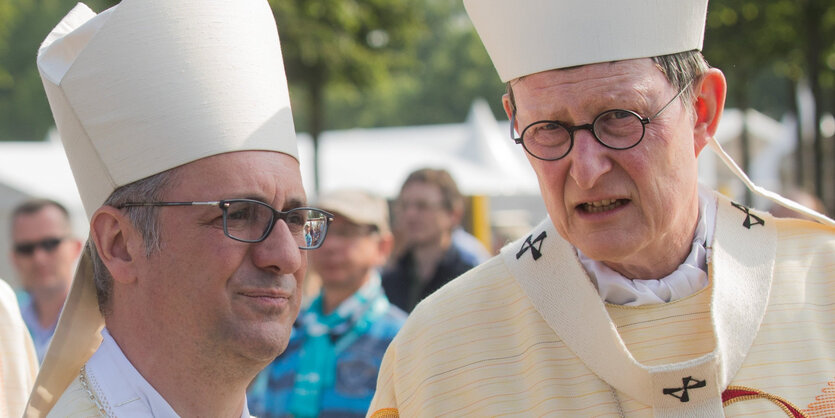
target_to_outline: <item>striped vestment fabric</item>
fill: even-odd
[[[697,376],[669,388],[669,399],[682,408],[657,409],[610,385],[589,367],[546,320],[512,272],[516,253],[523,259],[533,255],[524,238],[504,249],[504,256],[497,257],[448,284],[419,305],[387,351],[381,369],[378,386],[369,414],[379,416],[632,416],[684,416],[692,405],[680,400],[686,389],[695,397],[700,392]],[[764,213],[739,211],[719,197],[720,214],[727,222],[717,224],[725,235],[744,237],[754,219],[760,219],[772,229],[777,245],[773,251],[769,292],[763,298],[764,313],[757,329],[755,320],[750,348],[731,346],[722,348],[728,352],[741,351],[742,365],[721,390],[727,394],[748,394],[725,401],[723,412],[727,416],[787,416],[786,404],[808,417],[835,416],[835,231],[830,227],[799,220],[777,220]],[[718,295],[716,284],[756,280],[720,271],[709,256],[709,287],[674,303],[636,307],[605,305],[605,319],[616,331],[631,356],[642,365],[649,367],[688,361],[712,353],[717,348],[717,319],[710,314],[714,299],[744,298],[748,295]],[[558,260],[548,281],[589,280],[587,276],[569,277],[563,274],[569,263],[579,263],[575,258]],[[581,329],[595,314],[591,306],[566,315]],[[757,252],[759,243],[736,239],[742,251]],[[557,295],[555,306],[577,295]],[[735,248],[713,248],[715,259],[717,250],[733,252]],[[543,260],[547,258],[547,244],[541,246]],[[604,358],[593,360],[604,365],[612,360]],[[739,317],[743,325],[752,319]]]

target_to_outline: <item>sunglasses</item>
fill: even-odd
[[[33,254],[38,247],[42,248],[45,252],[50,253],[54,251],[61,243],[66,238],[47,238],[37,242],[30,242],[18,243],[14,245],[14,251],[20,255],[29,256]]]

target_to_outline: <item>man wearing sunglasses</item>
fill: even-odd
[[[741,173],[713,139],[723,110],[726,86],[722,72],[708,66],[701,54],[707,0],[666,1],[530,0],[464,0],[465,6],[508,92],[502,99],[511,126],[510,133],[536,173],[549,217],[491,260],[453,281],[418,305],[386,353],[371,410],[381,416],[529,416],[777,416],[833,416],[835,404],[826,401],[835,378],[835,273],[835,221],[765,191],[761,194],[808,213],[820,222],[780,220],[741,205],[698,184],[697,156],[710,144],[735,172]]]
[[[201,0],[127,0],[97,15],[84,5],[77,5],[49,34],[38,52],[38,66],[90,223],[90,236],[54,337],[31,395],[27,413],[37,417],[52,412],[64,416],[248,416],[245,389],[258,372],[284,350],[300,307],[301,285],[306,269],[306,251],[320,247],[326,236],[331,214],[307,205],[299,167],[293,122],[276,25],[267,1],[206,2]],[[305,227],[320,232],[307,242]]]
[[[13,210],[11,218],[11,229],[13,248],[12,259],[23,287],[30,297],[28,305],[22,306],[22,315],[34,342],[39,362],[42,360],[53,334],[72,281],[74,269],[82,248],[82,242],[73,236],[69,214],[65,207],[59,203],[48,199],[33,199],[20,204]]]

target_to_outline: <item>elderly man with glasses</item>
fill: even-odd
[[[306,251],[322,245],[332,215],[307,205],[300,173],[292,116],[277,31],[270,7],[265,0],[223,2],[148,0],[126,0],[98,15],[79,4],[50,32],[38,53],[38,66],[90,223],[90,237],[57,328],[29,402],[27,415],[96,416],[249,416],[244,391],[260,370],[285,349],[301,303],[301,285],[306,269]],[[314,240],[305,241],[305,227],[322,231]]]
[[[610,2],[581,0],[555,1],[464,0],[467,10],[508,91],[503,100],[514,141],[522,146],[537,176],[549,217],[528,234],[503,249],[500,255],[450,283],[418,305],[386,353],[371,411],[374,416],[705,416],[744,415],[833,416],[835,404],[825,401],[835,381],[835,256],[835,222],[751,184],[713,139],[724,107],[726,84],[722,72],[708,66],[701,54],[707,0]],[[808,214],[820,222],[778,219],[746,207],[698,184],[697,158],[708,144],[756,191]]]

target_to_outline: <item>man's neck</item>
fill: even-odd
[[[189,346],[191,339],[187,336],[183,336],[175,342],[171,339],[153,337],[156,333],[149,333],[145,330],[135,329],[146,326],[145,322],[134,328],[123,327],[109,317],[106,321],[108,329],[126,357],[142,376],[166,401],[181,416],[201,416],[240,417],[243,410],[247,385],[266,364],[230,364],[229,359],[217,358],[207,360],[199,347]]]
[[[68,292],[68,288],[60,291],[41,292],[33,295],[32,300],[35,311],[40,327],[46,329],[50,328],[56,324],[64,304]]]
[[[629,259],[618,262],[604,262],[608,267],[629,279],[661,279],[675,271],[686,260],[692,249],[693,241],[699,218],[698,205],[692,210],[696,213],[691,213],[683,218],[691,221],[682,221],[681,225],[687,225],[682,229],[686,231],[674,237],[661,238],[651,243],[651,246],[646,248],[642,251],[633,253]],[[638,261],[632,264],[631,260]]]
[[[371,276],[371,271],[369,270],[361,281],[353,281],[354,283],[349,285],[337,286],[323,284],[322,306],[323,310],[323,314],[328,315],[342,303],[356,293],[363,285],[367,283]]]
[[[431,279],[444,255],[451,245],[451,234],[445,234],[440,240],[430,245],[418,245],[412,248],[412,255],[418,279],[422,282],[427,282]]]

